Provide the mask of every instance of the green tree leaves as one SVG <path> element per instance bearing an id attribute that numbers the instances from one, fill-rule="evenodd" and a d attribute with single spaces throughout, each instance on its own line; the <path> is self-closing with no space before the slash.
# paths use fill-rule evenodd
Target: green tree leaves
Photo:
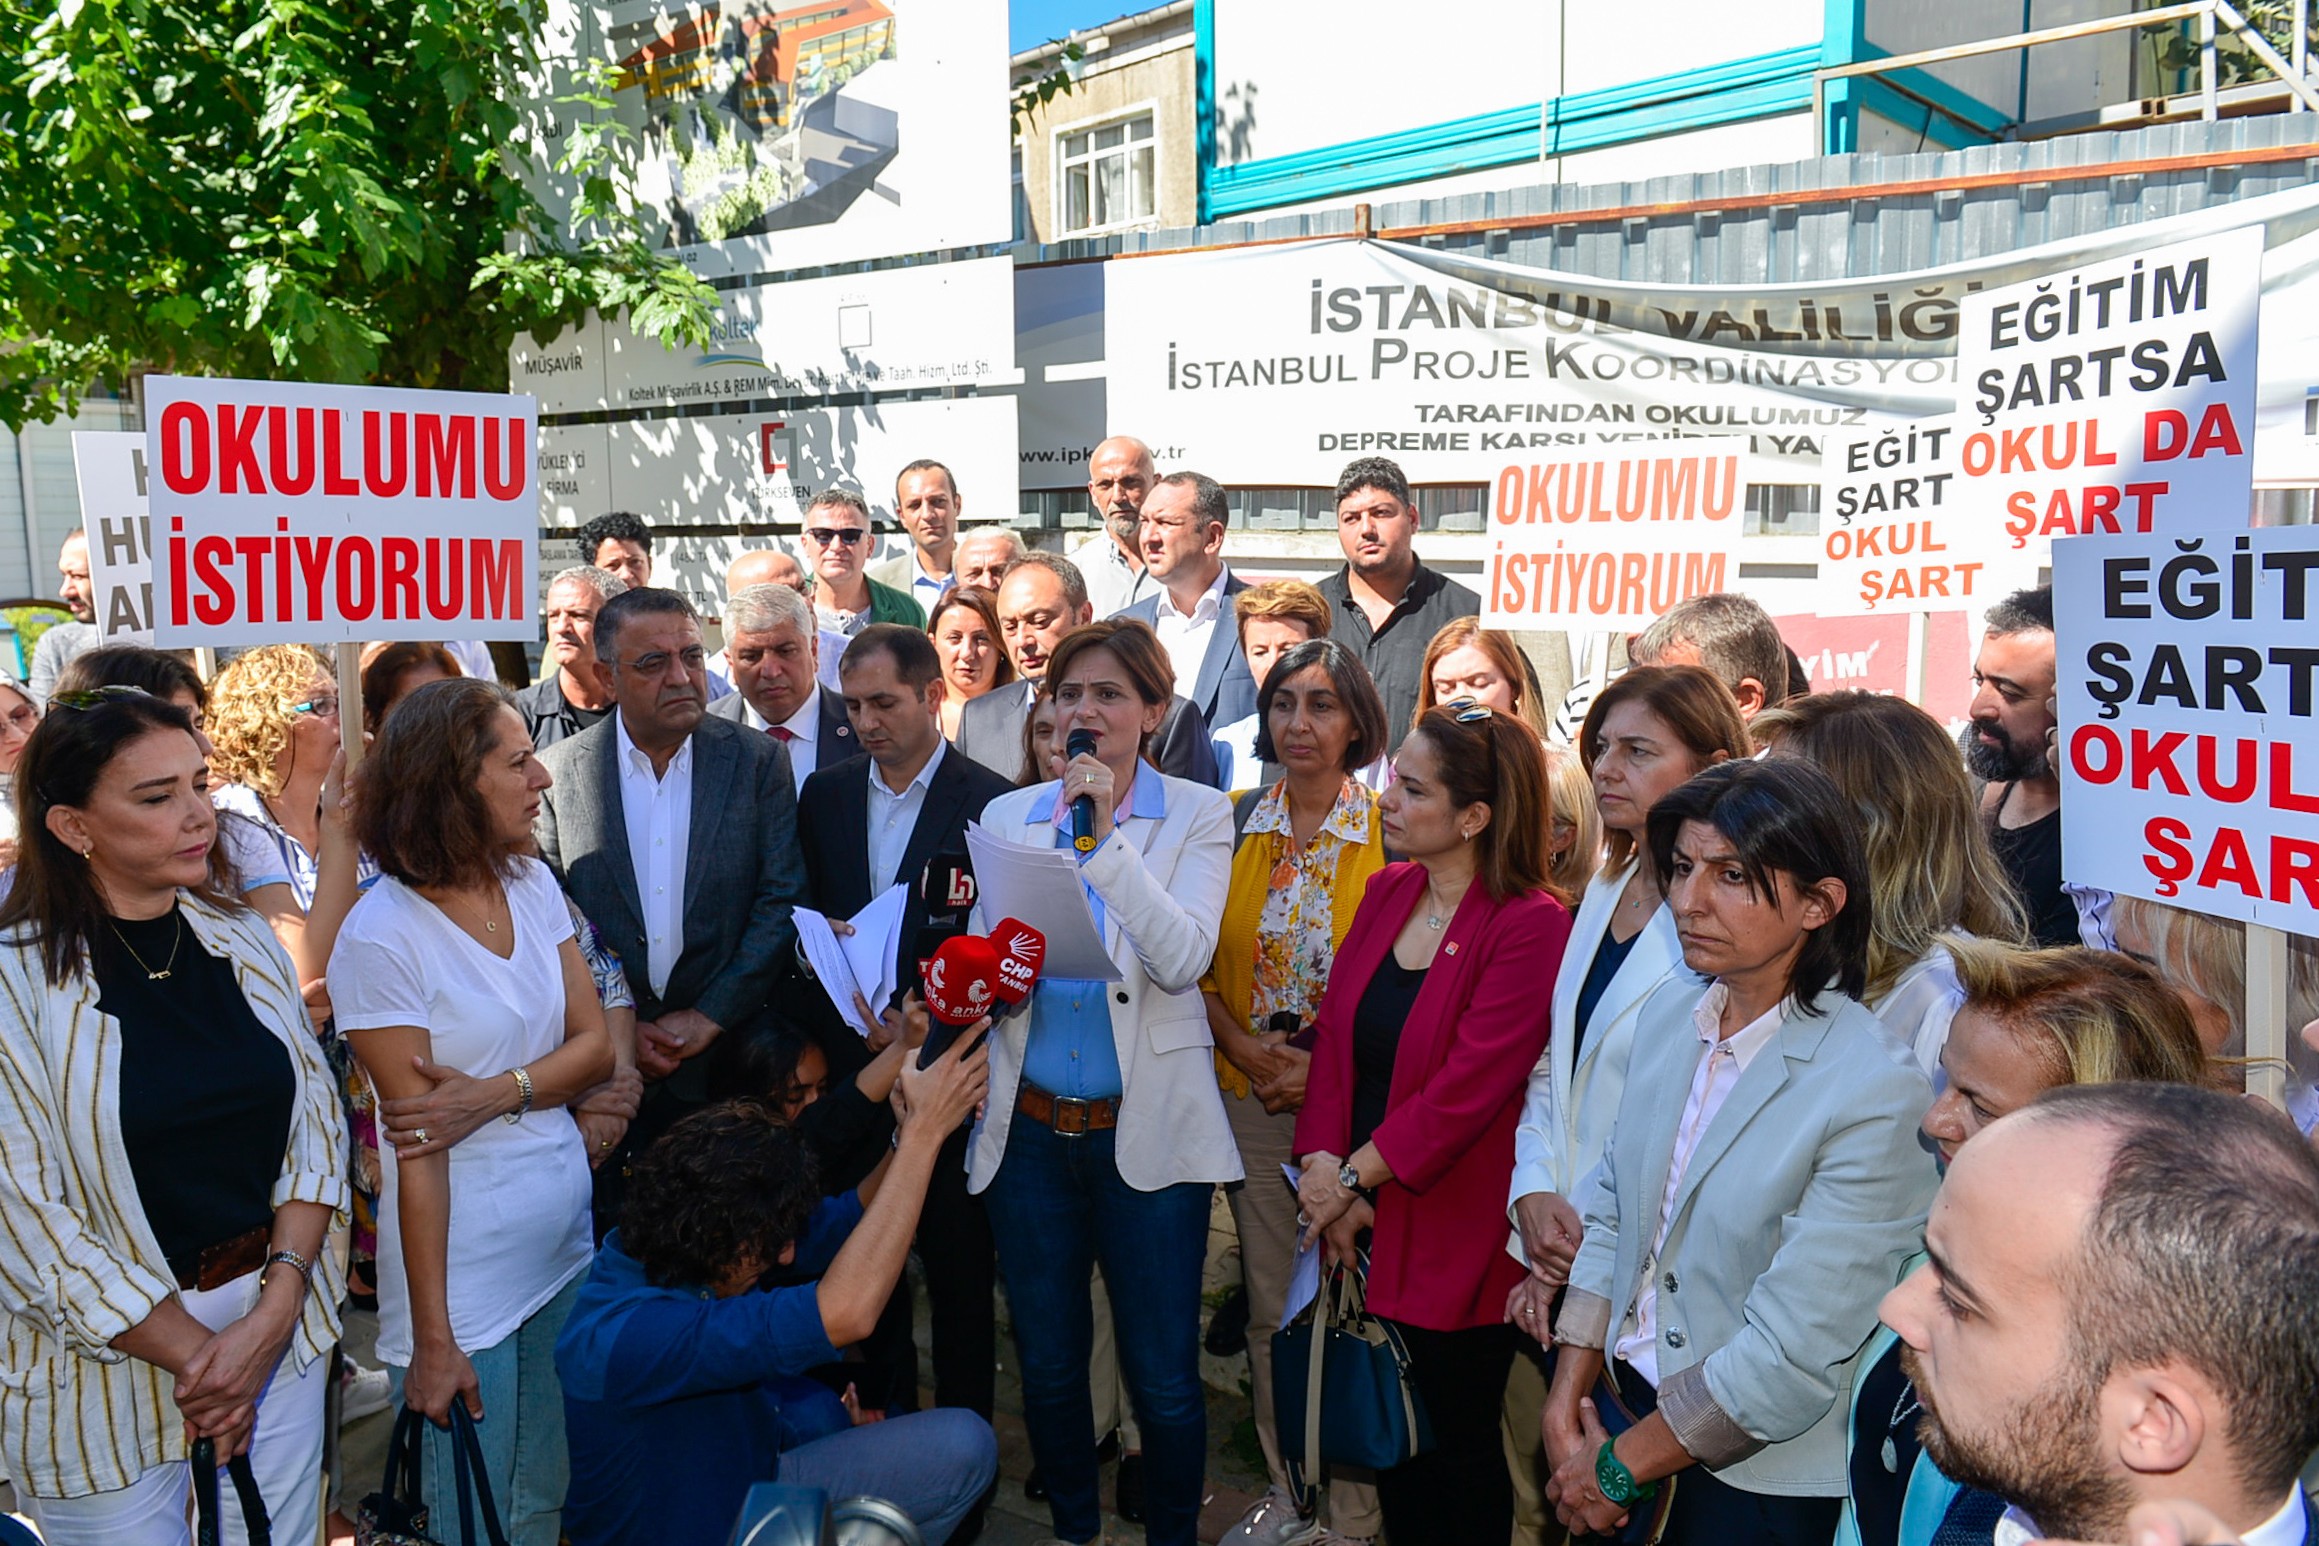
<path id="1" fill-rule="evenodd" d="M 538 43 L 544 0 L 69 0 L 47 6 L 0 0 L 0 192 L 0 422 L 53 418 L 95 383 L 121 384 L 143 369 L 488 390 L 505 387 L 508 348 L 519 331 L 550 338 L 594 307 L 671 342 L 705 343 L 715 292 L 645 241 L 626 211 L 633 142 L 611 119 L 603 71 L 581 71 L 579 89 L 552 110 L 574 125 L 553 168 L 524 99 L 545 75 Z M 555 228 L 532 188 L 553 178 L 575 189 L 572 231 Z"/>

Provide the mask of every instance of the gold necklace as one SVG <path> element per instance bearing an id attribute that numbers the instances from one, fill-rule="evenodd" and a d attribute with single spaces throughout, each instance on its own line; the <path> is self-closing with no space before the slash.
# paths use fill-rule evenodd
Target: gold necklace
<path id="1" fill-rule="evenodd" d="M 118 927 L 117 923 L 108 918 L 108 924 L 139 967 L 144 970 L 148 981 L 166 980 L 171 976 L 176 955 L 181 945 L 183 929 L 183 914 L 172 909 L 172 915 L 176 923 L 171 950 L 166 964 L 159 970 L 153 969 L 145 962 Z"/>
<path id="2" fill-rule="evenodd" d="M 486 929 L 487 933 L 495 935 L 498 931 L 496 923 L 484 912 L 463 896 L 458 899 L 471 910 Z"/>

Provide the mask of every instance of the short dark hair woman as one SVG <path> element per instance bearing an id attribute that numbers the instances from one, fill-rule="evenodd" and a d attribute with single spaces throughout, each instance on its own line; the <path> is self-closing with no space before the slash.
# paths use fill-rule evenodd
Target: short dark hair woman
<path id="1" fill-rule="evenodd" d="M 1105 927 L 1117 981 L 1041 979 L 1027 1006 L 992 1033 L 990 1104 L 970 1147 L 969 1185 L 987 1204 L 1020 1347 L 1025 1419 L 1060 1539 L 1087 1542 L 1101 1531 L 1089 1375 L 1092 1346 L 1090 1265 L 1099 1261 L 1115 1309 L 1121 1368 L 1142 1430 L 1147 1534 L 1155 1546 L 1192 1546 L 1204 1491 L 1206 1413 L 1198 1369 L 1201 1275 L 1213 1186 L 1243 1175 L 1216 1085 L 1212 1040 L 1198 984 L 1212 963 L 1231 865 L 1231 808 L 1219 791 L 1162 774 L 1144 759 L 1173 695 L 1173 667 L 1148 624 L 1116 618 L 1077 629 L 1059 641 L 1046 670 L 1058 714 L 1057 740 L 1082 730 L 1095 738 L 1095 751 L 1070 758 L 1061 778 L 999 795 L 984 812 L 983 827 L 1012 841 L 1073 852 L 1072 802 L 1092 800 L 1094 845 L 1076 855 L 1084 888 Z"/>
<path id="2" fill-rule="evenodd" d="M 1670 979 L 1642 1008 L 1615 1126 L 1582 1198 L 1583 1233 L 1554 1335 L 1561 1348 L 1544 1420 L 1557 1512 L 1574 1533 L 1603 1534 L 1673 1481 L 1665 1539 L 1672 1546 L 1802 1546 L 1833 1534 L 1844 1489 L 1845 1389 L 1885 1291 L 1918 1240 L 1938 1175 L 1916 1136 L 1932 1092 L 1907 1051 L 1859 1001 L 1868 979 L 1868 874 L 1857 812 L 1823 771 L 1798 761 L 1737 761 L 1714 766 L 1657 801 L 1648 820 L 1649 847 L 1691 971 L 1709 981 Z"/>
<path id="3" fill-rule="evenodd" d="M 611 1075 L 615 1060 L 599 999 L 562 894 L 544 863 L 528 856 L 541 793 L 551 784 L 509 693 L 495 683 L 462 678 L 419 687 L 390 714 L 355 782 L 355 832 L 384 873 L 347 915 L 328 967 L 339 1022 L 378 1093 L 384 1133 L 378 1264 L 381 1358 L 400 1375 L 402 1401 L 444 1425 L 456 1399 L 477 1419 L 493 1496 L 518 1546 L 555 1546 L 566 1479 L 563 1403 L 553 1374 L 553 1344 L 592 1256 L 591 1172 L 580 1131 L 566 1106 Z M 437 1518 L 449 1518 L 452 1451 L 448 1433 L 429 1430 L 421 1481 Z"/>
<path id="4" fill-rule="evenodd" d="M 274 1521 L 319 1518 L 325 1396 L 343 1281 L 322 1241 L 348 1200 L 346 1138 L 335 1088 L 302 1007 L 296 971 L 264 922 L 220 886 L 204 755 L 186 711 L 134 687 L 58 694 L 20 759 L 16 792 L 23 839 L 14 885 L 0 911 L 0 983 L 12 1023 L 0 1077 L 0 1328 L 18 1376 L 0 1384 L 0 1454 L 24 1507 L 54 1546 L 151 1540 L 152 1520 L 170 1520 L 184 1539 L 190 1438 L 213 1437 L 221 1458 L 246 1449 Z"/>
<path id="5" fill-rule="evenodd" d="M 1379 798 L 1384 844 L 1405 859 L 1377 872 L 1340 947 L 1318 1012 L 1310 1082 L 1292 1141 L 1303 1167 L 1298 1194 L 1310 1238 L 1325 1235 L 1332 1259 L 1349 1263 L 1369 1228 L 1368 1308 L 1399 1327 L 1410 1352 L 1412 1379 L 1431 1417 L 1436 1448 L 1375 1477 L 1386 1535 L 1399 1546 L 1506 1540 L 1513 1526 L 1513 1485 L 1499 1442 L 1500 1407 L 1518 1345 L 1502 1310 L 1523 1269 L 1507 1249 L 1505 1194 L 1526 1078 L 1547 1041 L 1549 992 L 1564 955 L 1571 917 L 1550 890 L 1550 800 L 1544 750 L 1534 730 L 1516 717 L 1465 699 L 1424 713 L 1395 754 L 1396 779 Z"/>

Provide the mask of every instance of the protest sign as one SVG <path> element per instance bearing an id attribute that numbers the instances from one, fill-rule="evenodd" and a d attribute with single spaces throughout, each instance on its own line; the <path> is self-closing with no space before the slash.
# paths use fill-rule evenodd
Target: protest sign
<path id="1" fill-rule="evenodd" d="M 1829 437 L 1823 463 L 1820 511 L 1819 614 L 1849 616 L 1981 609 L 1994 596 L 2033 582 L 2036 574 L 1998 524 L 1968 510 L 1955 498 L 1957 425 L 1945 416 L 1874 431 L 1845 431 Z"/>
<path id="2" fill-rule="evenodd" d="M 2319 724 L 2313 700 L 2319 665 L 2318 605 L 2319 531 L 2297 527 L 2186 538 L 2129 536 L 2072 539 L 2054 544 L 2054 579 L 2059 712 L 2067 774 L 2062 802 L 2064 874 L 2072 882 L 2164 902 L 2196 912 L 2308 934 L 2319 933 Z"/>
<path id="3" fill-rule="evenodd" d="M 146 486 L 145 435 L 127 431 L 75 431 L 73 451 L 92 582 L 94 621 L 100 637 L 109 643 L 154 644 L 152 562 Z"/>
<path id="4" fill-rule="evenodd" d="M 1726 590 L 1736 578 L 1736 551 L 1743 523 L 1741 463 L 1748 446 L 1742 439 L 1700 439 L 1610 453 L 1576 452 L 1503 465 L 1494 481 L 1482 615 L 1487 628 L 1639 628 L 1687 597 Z"/>
<path id="5" fill-rule="evenodd" d="M 2029 554 L 2059 535 L 2244 530 L 2251 514 L 2258 330 L 2264 247 L 2262 228 L 2246 226 L 1966 296 L 1960 305 L 1958 468 L 1968 509 L 1996 523 Z"/>
<path id="6" fill-rule="evenodd" d="M 526 640 L 536 637 L 536 549 L 540 503 L 535 467 L 536 402 L 519 396 L 159 376 L 148 378 L 148 443 L 158 643 L 171 646 L 453 638 Z"/>

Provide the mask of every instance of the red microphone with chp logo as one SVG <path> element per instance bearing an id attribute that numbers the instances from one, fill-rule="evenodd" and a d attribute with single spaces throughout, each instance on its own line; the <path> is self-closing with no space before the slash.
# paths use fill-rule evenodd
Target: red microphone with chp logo
<path id="1" fill-rule="evenodd" d="M 1041 932 L 1009 918 L 995 927 L 990 937 L 967 935 L 945 941 L 926 964 L 922 989 L 932 1025 L 920 1052 L 919 1067 L 929 1067 L 967 1030 L 986 1017 L 1001 1015 L 1026 1000 L 1036 981 L 1046 944 Z"/>

